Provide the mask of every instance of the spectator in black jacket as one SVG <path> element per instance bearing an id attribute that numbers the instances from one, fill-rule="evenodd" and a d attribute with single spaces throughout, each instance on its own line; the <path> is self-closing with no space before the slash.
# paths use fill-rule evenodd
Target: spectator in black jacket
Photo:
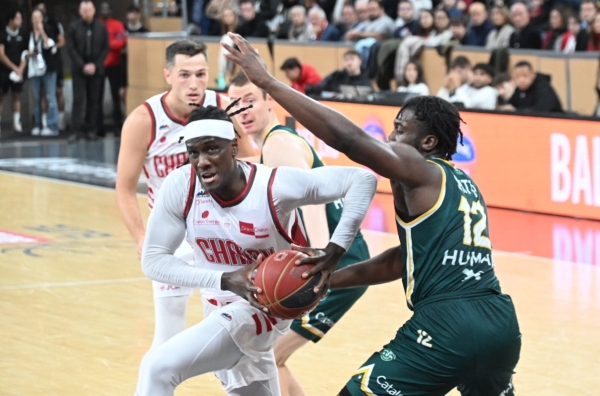
<path id="1" fill-rule="evenodd" d="M 502 110 L 522 112 L 563 112 L 559 98 L 550 83 L 550 77 L 544 74 L 536 73 L 530 63 L 526 61 L 521 61 L 516 64 L 513 72 L 513 77 L 516 87 L 512 96 L 509 100 L 509 104 L 501 107 Z"/>
<path id="2" fill-rule="evenodd" d="M 95 13 L 95 8 L 91 0 L 81 0 L 79 7 L 79 12 L 81 19 L 74 21 L 69 27 L 67 42 L 71 59 L 71 67 L 73 86 L 73 106 L 72 113 L 74 134 L 70 137 L 70 141 L 74 141 L 82 137 L 93 139 L 103 133 L 101 121 L 101 102 L 104 77 L 104 62 L 109 50 L 108 35 L 105 25 L 101 22 L 94 19 Z"/>
<path id="3" fill-rule="evenodd" d="M 245 38 L 257 37 L 266 38 L 269 36 L 269 30 L 264 19 L 258 15 L 256 13 L 253 0 L 240 0 L 240 9 L 243 20 L 237 28 L 236 33 L 239 34 Z"/>
<path id="4" fill-rule="evenodd" d="M 540 49 L 542 44 L 541 35 L 539 31 L 530 23 L 530 17 L 526 6 L 522 3 L 514 3 L 511 8 L 511 19 L 515 29 L 510 38 L 510 48 L 521 49 Z"/>
<path id="5" fill-rule="evenodd" d="M 317 85 L 310 85 L 306 87 L 306 91 L 307 95 L 319 95 L 323 92 L 327 92 L 340 93 L 340 86 L 342 85 L 361 86 L 372 87 L 371 80 L 369 79 L 367 70 L 362 68 L 362 61 L 358 52 L 354 50 L 348 50 L 343 54 L 344 65 L 344 69 L 336 71 L 327 76 Z"/>

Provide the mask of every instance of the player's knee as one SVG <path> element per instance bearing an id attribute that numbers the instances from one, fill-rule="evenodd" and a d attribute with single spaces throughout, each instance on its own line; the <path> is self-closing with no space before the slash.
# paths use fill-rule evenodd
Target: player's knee
<path id="1" fill-rule="evenodd" d="M 179 385 L 181 381 L 178 378 L 177 371 L 175 365 L 169 358 L 160 353 L 157 353 L 157 350 L 150 350 L 143 359 L 140 369 L 140 377 L 142 378 L 142 382 L 148 384 L 151 389 L 174 388 Z"/>

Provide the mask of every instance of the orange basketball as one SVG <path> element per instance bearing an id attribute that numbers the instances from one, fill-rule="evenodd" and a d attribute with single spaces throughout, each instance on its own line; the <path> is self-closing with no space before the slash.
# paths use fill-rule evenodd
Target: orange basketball
<path id="1" fill-rule="evenodd" d="M 320 299 L 319 295 L 315 294 L 313 290 L 320 280 L 321 274 L 305 279 L 301 275 L 313 266 L 313 264 L 296 265 L 295 261 L 306 256 L 302 252 L 290 250 L 282 250 L 267 257 L 258 267 L 254 282 L 257 287 L 261 288 L 263 292 L 257 296 L 258 302 L 267 307 L 273 316 L 284 319 L 293 319 L 298 318 L 315 308 Z"/>

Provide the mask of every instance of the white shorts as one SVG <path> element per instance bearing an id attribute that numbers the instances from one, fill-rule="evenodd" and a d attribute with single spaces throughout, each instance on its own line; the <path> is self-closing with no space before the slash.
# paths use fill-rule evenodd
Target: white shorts
<path id="1" fill-rule="evenodd" d="M 245 300 L 238 300 L 231 303 L 225 303 L 213 299 L 207 300 L 203 298 L 204 313 L 206 319 L 209 315 L 226 329 L 244 356 L 232 369 L 214 372 L 217 378 L 221 381 L 226 392 L 246 386 L 255 381 L 263 381 L 276 377 L 278 373 L 273 348 L 277 339 L 288 331 L 292 321 L 274 318 L 263 313 L 253 307 Z"/>
<path id="2" fill-rule="evenodd" d="M 154 299 L 179 296 L 188 296 L 194 293 L 194 288 L 189 288 L 181 287 L 155 281 L 152 281 Z M 186 262 L 190 265 L 194 266 L 194 253 L 192 248 L 186 240 L 184 240 L 178 249 L 175 251 L 174 256 Z"/>

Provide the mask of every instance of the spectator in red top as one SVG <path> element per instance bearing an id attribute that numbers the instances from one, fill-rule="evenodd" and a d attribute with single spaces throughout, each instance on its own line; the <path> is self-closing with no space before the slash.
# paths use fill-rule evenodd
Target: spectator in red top
<path id="1" fill-rule="evenodd" d="M 306 64 L 301 64 L 297 58 L 287 58 L 280 68 L 291 82 L 291 87 L 296 90 L 304 94 L 306 86 L 311 85 L 316 85 L 320 83 L 322 79 L 313 66 Z"/>
<path id="2" fill-rule="evenodd" d="M 126 73 L 122 59 L 122 55 L 127 43 L 127 31 L 123 23 L 118 20 L 111 17 L 112 12 L 108 2 L 102 2 L 100 8 L 100 21 L 106 25 L 109 41 L 109 52 L 105 60 L 105 68 L 106 76 L 109 80 L 111 95 L 113 103 L 113 120 L 115 127 L 115 134 L 119 136 L 123 121 L 122 103 L 124 103 L 125 79 Z"/>

